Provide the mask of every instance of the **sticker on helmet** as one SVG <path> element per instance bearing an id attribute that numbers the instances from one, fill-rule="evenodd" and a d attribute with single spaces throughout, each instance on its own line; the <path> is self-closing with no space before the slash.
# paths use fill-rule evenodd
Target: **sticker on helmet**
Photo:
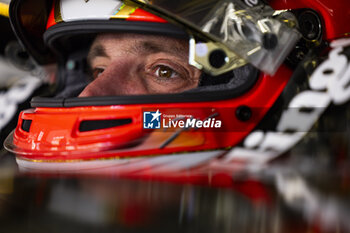
<path id="1" fill-rule="evenodd" d="M 289 108 L 282 113 L 282 116 L 277 124 L 277 132 L 270 131 L 266 132 L 259 130 L 254 131 L 247 136 L 243 143 L 243 147 L 234 147 L 225 157 L 224 162 L 233 161 L 240 158 L 251 161 L 255 163 L 264 163 L 285 153 L 299 142 L 311 129 L 326 109 L 331 103 L 338 105 L 344 104 L 350 100 L 350 71 L 349 60 L 347 53 L 350 47 L 350 39 L 341 39 L 332 42 L 331 45 L 332 50 L 329 54 L 329 58 L 316 68 L 309 80 L 309 85 L 312 90 L 306 90 L 296 95 L 289 103 Z M 301 108 L 307 108 L 311 111 L 303 112 Z M 296 120 L 297 117 L 301 120 Z"/>
<path id="2" fill-rule="evenodd" d="M 62 20 L 67 22 L 70 21 L 84 19 L 109 19 L 123 4 L 120 0 L 83 0 L 85 1 L 77 0 L 60 0 L 60 11 Z"/>
<path id="3" fill-rule="evenodd" d="M 161 117 L 162 113 L 158 112 L 160 111 L 158 110 L 155 112 L 144 112 L 143 115 L 143 128 L 146 129 L 159 129 L 161 126 Z"/>

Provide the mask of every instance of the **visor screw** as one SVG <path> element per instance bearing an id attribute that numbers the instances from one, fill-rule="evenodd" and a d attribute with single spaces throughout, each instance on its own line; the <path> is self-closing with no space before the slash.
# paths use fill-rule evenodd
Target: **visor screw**
<path id="1" fill-rule="evenodd" d="M 278 44 L 278 39 L 276 35 L 272 33 L 264 33 L 263 36 L 262 40 L 263 44 L 263 47 L 268 50 L 272 50 L 276 48 Z"/>
<path id="2" fill-rule="evenodd" d="M 228 59 L 226 54 L 223 50 L 219 49 L 216 49 L 211 52 L 209 56 L 209 62 L 212 67 L 217 68 L 217 69 L 222 67 L 222 66 L 226 64 L 227 59 Z"/>
<path id="3" fill-rule="evenodd" d="M 236 115 L 237 119 L 244 122 L 250 120 L 252 116 L 252 111 L 250 107 L 242 105 L 244 106 L 239 106 L 236 110 Z"/>

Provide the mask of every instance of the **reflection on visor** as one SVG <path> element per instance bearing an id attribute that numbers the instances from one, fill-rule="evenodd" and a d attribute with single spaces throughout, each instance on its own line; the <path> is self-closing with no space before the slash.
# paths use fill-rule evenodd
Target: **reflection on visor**
<path id="1" fill-rule="evenodd" d="M 293 47 L 299 37 L 299 33 L 295 30 L 288 27 L 279 20 L 273 17 L 274 12 L 270 7 L 260 5 L 256 7 L 250 8 L 239 0 L 203 1 L 194 1 L 182 0 L 174 2 L 167 0 L 144 1 L 142 0 L 131 0 L 134 2 L 151 11 L 156 14 L 160 15 L 168 20 L 190 28 L 195 35 L 213 42 L 220 42 L 220 46 L 215 50 L 208 50 L 206 56 L 210 65 L 197 60 L 198 63 L 208 70 L 224 68 L 223 72 L 227 71 L 227 63 L 232 62 L 232 69 L 243 64 L 239 59 L 240 58 L 245 60 L 267 73 L 274 74 L 279 66 L 283 61 Z M 233 51 L 237 57 L 227 55 L 228 50 Z M 238 64 L 234 62 L 230 60 L 239 60 Z M 195 56 L 200 56 L 197 51 Z"/>

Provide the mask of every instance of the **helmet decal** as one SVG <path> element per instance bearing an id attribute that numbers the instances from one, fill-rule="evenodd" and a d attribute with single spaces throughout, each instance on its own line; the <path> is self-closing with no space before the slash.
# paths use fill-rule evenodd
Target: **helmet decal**
<path id="1" fill-rule="evenodd" d="M 123 3 L 117 0 L 91 0 L 87 2 L 79 0 L 60 0 L 60 9 L 62 20 L 66 22 L 82 19 L 82 18 L 87 19 L 109 19 L 111 15 L 116 14 L 119 10 Z"/>
<path id="2" fill-rule="evenodd" d="M 248 160 L 254 163 L 265 163 L 281 155 L 291 149 L 311 130 L 314 125 L 320 118 L 323 113 L 331 104 L 338 105 L 344 104 L 350 100 L 350 74 L 349 59 L 346 53 L 350 46 L 350 39 L 340 39 L 332 42 L 331 45 L 332 49 L 327 60 L 317 67 L 310 77 L 309 82 L 310 89 L 299 93 L 290 101 L 288 109 L 284 111 L 277 125 L 277 131 L 272 131 L 264 132 L 260 130 L 255 130 L 246 137 L 243 143 L 243 147 L 237 147 L 232 149 L 221 162 L 225 163 L 241 159 Z M 303 112 L 301 108 L 308 108 L 310 111 Z"/>
<path id="3" fill-rule="evenodd" d="M 128 18 L 131 14 L 135 12 L 135 9 L 136 11 L 138 7 L 129 5 L 122 4 L 116 12 L 111 16 L 109 17 L 112 18 L 123 19 Z"/>
<path id="4" fill-rule="evenodd" d="M 76 21 L 81 20 L 99 20 L 120 19 L 124 20 L 135 21 L 166 22 L 166 20 L 149 13 L 141 9 L 137 6 L 131 3 L 126 4 L 119 0 L 94 0 L 82 2 L 81 0 L 56 0 L 50 13 L 49 20 L 48 18 L 47 28 L 49 28 L 57 23 L 66 22 Z"/>

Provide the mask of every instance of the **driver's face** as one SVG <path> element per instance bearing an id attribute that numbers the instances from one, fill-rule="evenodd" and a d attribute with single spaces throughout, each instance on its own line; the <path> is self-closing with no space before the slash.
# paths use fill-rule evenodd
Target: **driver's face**
<path id="1" fill-rule="evenodd" d="M 88 55 L 88 62 L 90 66 L 93 80 L 82 92 L 79 97 L 97 96 L 143 94 L 172 93 L 181 92 L 198 86 L 199 78 L 201 73 L 199 70 L 188 64 L 188 41 L 158 36 L 131 34 L 104 34 L 98 36 L 93 43 Z"/>

